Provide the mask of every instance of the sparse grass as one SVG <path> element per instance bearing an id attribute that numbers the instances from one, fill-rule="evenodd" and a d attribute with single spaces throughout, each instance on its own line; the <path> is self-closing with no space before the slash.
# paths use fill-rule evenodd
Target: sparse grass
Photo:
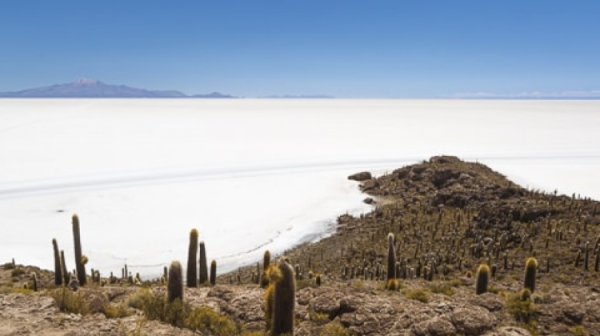
<path id="1" fill-rule="evenodd" d="M 429 299 L 429 293 L 426 289 L 422 288 L 414 288 L 416 289 L 411 289 L 405 292 L 404 294 L 406 298 L 418 301 L 425 303 L 427 303 Z"/>
<path id="2" fill-rule="evenodd" d="M 568 329 L 570 334 L 577 336 L 585 336 L 589 334 L 585 327 L 584 327 L 581 325 L 578 325 L 571 327 Z"/>
<path id="3" fill-rule="evenodd" d="M 318 325 L 322 325 L 326 324 L 330 322 L 329 316 L 326 314 L 314 312 L 310 312 L 312 313 L 309 313 L 310 320 L 314 323 Z"/>
<path id="4" fill-rule="evenodd" d="M 50 296 L 56 300 L 59 309 L 63 312 L 85 315 L 89 312 L 89 308 L 86 302 L 79 292 L 73 292 L 71 289 L 64 287 L 57 289 L 50 292 Z"/>
<path id="5" fill-rule="evenodd" d="M 532 303 L 530 298 L 523 299 L 523 293 L 513 293 L 508 295 L 506 301 L 506 307 L 509 313 L 514 317 L 516 321 L 523 323 L 523 327 L 532 333 L 532 335 L 537 335 L 537 323 L 536 319 L 537 313 L 536 306 Z"/>
<path id="6" fill-rule="evenodd" d="M 456 293 L 456 291 L 449 283 L 441 282 L 437 282 L 432 284 L 431 283 L 428 287 L 428 288 L 432 293 L 441 294 L 448 296 L 451 296 Z"/>
<path id="7" fill-rule="evenodd" d="M 326 325 L 325 325 L 322 330 L 319 336 L 350 336 L 350 334 L 347 329 L 338 323 L 330 323 Z"/>
<path id="8" fill-rule="evenodd" d="M 185 327 L 191 330 L 199 333 L 219 336 L 234 335 L 238 335 L 238 329 L 235 323 L 227 316 L 218 314 L 208 307 L 202 307 L 200 308 L 192 309 L 185 320 Z"/>
<path id="9" fill-rule="evenodd" d="M 216 313 L 211 309 L 207 307 L 193 308 L 187 303 L 183 303 L 178 299 L 169 304 L 164 297 L 156 296 L 150 292 L 144 290 L 129 300 L 129 305 L 141 305 L 142 310 L 147 319 L 152 320 L 157 320 L 168 323 L 179 328 L 186 328 L 199 333 L 219 336 L 240 335 L 240 329 L 234 321 L 226 315 L 220 315 Z"/>
<path id="10" fill-rule="evenodd" d="M 308 280 L 304 279 L 306 280 L 296 280 L 296 290 L 299 290 L 310 287 L 311 288 L 315 288 L 317 287 L 314 279 L 312 280 Z"/>
<path id="11" fill-rule="evenodd" d="M 25 271 L 19 267 L 16 267 L 12 269 L 11 276 L 14 277 L 18 277 L 26 273 L 25 272 Z"/>
<path id="12" fill-rule="evenodd" d="M 102 307 L 102 308 L 101 312 L 108 318 L 121 318 L 133 315 L 134 311 L 131 310 L 124 304 L 115 305 L 111 304 L 107 304 Z"/>

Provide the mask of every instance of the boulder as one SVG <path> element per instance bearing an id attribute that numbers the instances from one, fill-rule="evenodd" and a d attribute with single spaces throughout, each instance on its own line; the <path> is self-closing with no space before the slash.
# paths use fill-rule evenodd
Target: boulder
<path id="1" fill-rule="evenodd" d="M 366 180 L 370 180 L 372 177 L 371 173 L 369 172 L 361 172 L 348 176 L 349 181 L 350 180 L 352 180 L 361 182 Z"/>

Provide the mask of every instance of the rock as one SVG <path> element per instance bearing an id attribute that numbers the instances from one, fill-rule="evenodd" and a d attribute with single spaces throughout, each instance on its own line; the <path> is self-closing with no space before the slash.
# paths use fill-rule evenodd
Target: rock
<path id="1" fill-rule="evenodd" d="M 469 302 L 474 305 L 482 307 L 486 309 L 491 312 L 499 311 L 504 308 L 505 304 L 503 298 L 498 295 L 489 292 L 483 294 L 474 296 L 469 298 Z"/>
<path id="2" fill-rule="evenodd" d="M 365 192 L 379 187 L 380 186 L 379 181 L 378 181 L 375 179 L 369 179 L 371 180 L 366 180 L 361 186 L 362 191 Z"/>
<path id="3" fill-rule="evenodd" d="M 371 204 L 375 203 L 374 199 L 370 197 L 368 197 L 364 199 L 363 202 L 370 205 Z"/>
<path id="4" fill-rule="evenodd" d="M 79 290 L 80 293 L 87 305 L 89 313 L 95 314 L 96 313 L 100 313 L 105 305 L 106 305 L 110 302 L 107 297 L 104 293 L 97 290 L 81 287 Z"/>
<path id="5" fill-rule="evenodd" d="M 444 316 L 439 316 L 427 321 L 426 321 L 413 325 L 413 331 L 415 335 L 420 336 L 445 336 L 456 335 L 456 329 L 452 323 Z"/>
<path id="6" fill-rule="evenodd" d="M 372 179 L 372 176 L 370 172 L 361 172 L 348 176 L 348 179 L 351 180 L 362 182 L 363 181 Z"/>
<path id="7" fill-rule="evenodd" d="M 460 163 L 461 161 L 458 157 L 454 156 L 449 156 L 443 155 L 445 156 L 435 156 L 431 158 L 430 158 L 429 162 L 431 163 L 444 164 L 456 163 Z"/>
<path id="8" fill-rule="evenodd" d="M 215 297 L 227 302 L 231 301 L 233 299 L 234 295 L 233 291 L 228 287 L 222 286 L 216 286 L 211 288 L 207 294 L 207 297 Z"/>
<path id="9" fill-rule="evenodd" d="M 568 320 L 564 321 L 571 325 L 576 325 L 581 324 L 585 316 L 585 311 L 580 303 L 568 303 L 562 305 L 562 311 L 564 315 Z"/>
<path id="10" fill-rule="evenodd" d="M 479 307 L 471 307 L 469 308 L 457 308 L 450 314 L 450 318 L 459 333 L 466 335 L 479 335 L 489 330 L 493 329 L 496 323 L 496 317 L 486 309 Z"/>
<path id="11" fill-rule="evenodd" d="M 328 315 L 329 319 L 331 320 L 335 319 L 338 315 L 340 311 L 340 300 L 343 294 L 329 289 L 325 291 L 325 288 L 320 288 L 315 291 L 315 297 L 309 305 L 309 309 L 317 313 L 324 314 Z"/>

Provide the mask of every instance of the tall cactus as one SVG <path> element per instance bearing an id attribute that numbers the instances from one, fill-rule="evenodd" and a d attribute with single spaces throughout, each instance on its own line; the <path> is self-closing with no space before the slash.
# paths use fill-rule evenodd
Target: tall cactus
<path id="1" fill-rule="evenodd" d="M 391 233 L 389 233 L 387 239 L 388 237 L 388 248 L 387 279 L 385 280 L 395 279 L 396 277 L 396 261 L 395 254 L 394 235 Z"/>
<path id="2" fill-rule="evenodd" d="M 85 266 L 82 259 L 82 253 L 80 233 L 80 228 L 79 219 L 76 213 L 72 217 L 73 234 L 74 238 L 75 260 L 75 264 L 76 268 L 77 276 L 80 286 L 85 286 L 86 282 L 86 275 Z"/>
<path id="3" fill-rule="evenodd" d="M 174 300 L 179 299 L 183 302 L 183 281 L 181 264 L 177 261 L 173 261 L 170 266 L 169 269 L 168 283 L 167 287 L 168 291 L 167 299 L 169 303 L 173 302 Z"/>
<path id="4" fill-rule="evenodd" d="M 293 335 L 295 295 L 295 278 L 292 266 L 284 260 L 281 260 L 276 266 L 270 267 L 269 273 L 270 287 L 267 291 L 267 305 L 271 305 L 266 310 L 272 316 L 266 316 L 270 321 L 269 325 L 271 330 L 270 331 L 271 336 L 288 335 Z"/>
<path id="5" fill-rule="evenodd" d="M 526 260 L 525 268 L 524 287 L 529 289 L 532 293 L 535 291 L 535 284 L 538 265 L 537 259 L 535 257 L 531 257 Z"/>
<path id="6" fill-rule="evenodd" d="M 63 278 L 62 269 L 59 251 L 58 245 L 56 239 L 52 239 L 54 258 L 54 263 L 55 265 L 54 269 L 55 274 L 55 286 L 59 286 L 63 284 Z"/>
<path id="7" fill-rule="evenodd" d="M 217 264 L 215 260 L 212 260 L 210 270 L 210 284 L 215 287 L 216 281 Z"/>
<path id="8" fill-rule="evenodd" d="M 67 269 L 66 262 L 64 254 L 64 250 L 61 250 L 60 253 L 60 258 L 62 270 L 63 282 L 66 286 L 69 283 L 70 279 L 69 273 L 68 273 Z"/>
<path id="9" fill-rule="evenodd" d="M 487 292 L 490 275 L 490 269 L 488 265 L 486 264 L 482 264 L 478 267 L 477 271 L 476 288 L 476 294 L 482 294 Z"/>
<path id="10" fill-rule="evenodd" d="M 198 241 L 198 232 L 196 229 L 192 229 L 190 233 L 188 252 L 187 277 L 187 287 L 191 288 L 195 288 L 198 284 L 197 277 L 198 272 L 197 271 L 197 267 Z"/>
<path id="11" fill-rule="evenodd" d="M 260 287 L 265 289 L 268 285 L 269 281 L 267 274 L 268 268 L 269 270 L 271 255 L 270 257 L 270 253 L 267 249 L 264 254 L 263 261 L 263 272 L 260 281 Z"/>
<path id="12" fill-rule="evenodd" d="M 204 240 L 199 243 L 200 252 L 200 256 L 199 267 L 200 271 L 199 278 L 199 282 L 201 285 L 205 284 L 208 280 L 208 274 L 207 259 L 205 245 Z"/>

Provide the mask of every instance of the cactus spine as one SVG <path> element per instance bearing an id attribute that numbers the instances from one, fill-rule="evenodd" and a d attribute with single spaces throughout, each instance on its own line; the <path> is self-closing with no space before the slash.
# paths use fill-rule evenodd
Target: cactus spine
<path id="1" fill-rule="evenodd" d="M 200 254 L 199 269 L 200 267 L 199 282 L 201 284 L 205 284 L 208 280 L 208 274 L 207 259 L 206 254 L 205 245 L 204 241 L 201 241 L 199 245 L 200 249 Z"/>
<path id="2" fill-rule="evenodd" d="M 267 290 L 271 297 L 270 318 L 271 322 L 270 324 L 271 330 L 270 334 L 273 336 L 286 335 L 293 335 L 294 315 L 295 293 L 295 279 L 294 272 L 290 264 L 282 260 L 269 272 L 270 282 L 270 290 Z M 267 298 L 267 304 L 269 304 L 269 298 Z"/>
<path id="3" fill-rule="evenodd" d="M 168 288 L 168 294 L 167 298 L 169 303 L 171 303 L 177 299 L 183 300 L 183 284 L 182 271 L 181 264 L 177 261 L 173 261 L 169 268 L 169 272 L 167 290 Z"/>
<path id="4" fill-rule="evenodd" d="M 215 286 L 216 282 L 216 277 L 217 265 L 215 260 L 212 260 L 210 270 L 210 284 L 213 286 Z"/>
<path id="5" fill-rule="evenodd" d="M 524 288 L 530 289 L 529 290 L 533 293 L 535 290 L 535 284 L 538 265 L 536 258 L 532 257 L 531 257 L 526 260 L 525 269 Z"/>
<path id="6" fill-rule="evenodd" d="M 187 287 L 191 288 L 195 288 L 198 284 L 197 271 L 197 267 L 198 241 L 198 231 L 195 229 L 191 229 L 190 234 L 188 252 L 187 277 Z"/>
<path id="7" fill-rule="evenodd" d="M 57 241 L 56 239 L 52 239 L 53 248 L 54 256 L 54 261 L 55 265 L 54 269 L 55 273 L 55 285 L 60 286 L 63 282 L 63 278 L 62 269 L 59 251 Z"/>
<path id="8" fill-rule="evenodd" d="M 76 213 L 72 217 L 72 222 L 74 239 L 75 259 L 75 264 L 76 268 L 77 276 L 80 286 L 85 286 L 86 282 L 86 275 L 85 266 L 82 259 L 82 252 L 80 234 L 80 228 L 79 219 Z"/>
<path id="9" fill-rule="evenodd" d="M 482 294 L 487 292 L 488 285 L 490 276 L 490 269 L 488 265 L 484 264 L 480 264 L 480 265 L 477 270 L 476 290 L 476 294 Z"/>
<path id="10" fill-rule="evenodd" d="M 263 261 L 263 271 L 260 282 L 260 287 L 262 288 L 266 288 L 269 282 L 267 274 L 270 264 L 270 253 L 267 249 L 264 254 Z"/>

